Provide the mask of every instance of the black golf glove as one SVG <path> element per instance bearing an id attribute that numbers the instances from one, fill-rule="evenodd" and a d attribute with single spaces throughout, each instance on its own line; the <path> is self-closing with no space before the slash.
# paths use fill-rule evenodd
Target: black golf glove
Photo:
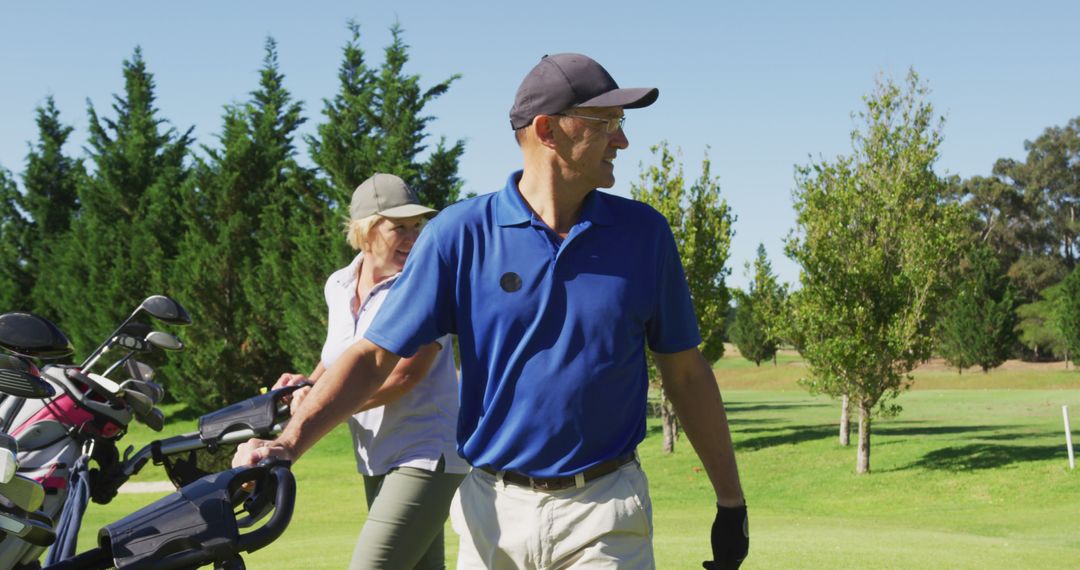
<path id="1" fill-rule="evenodd" d="M 712 527 L 711 540 L 713 560 L 703 562 L 704 570 L 737 570 L 747 555 L 749 546 L 748 518 L 746 506 L 736 507 L 723 507 L 718 505 L 718 511 Z"/>

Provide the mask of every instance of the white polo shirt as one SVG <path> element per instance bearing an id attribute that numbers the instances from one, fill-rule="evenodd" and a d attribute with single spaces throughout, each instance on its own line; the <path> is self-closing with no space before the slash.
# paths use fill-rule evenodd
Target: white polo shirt
<path id="1" fill-rule="evenodd" d="M 353 439 L 358 471 L 365 475 L 381 475 L 396 467 L 410 467 L 434 471 L 441 457 L 445 459 L 445 471 L 451 473 L 467 473 L 468 465 L 458 454 L 456 448 L 456 425 L 458 413 L 458 378 L 454 362 L 450 334 L 437 340 L 442 347 L 427 376 L 394 403 L 355 414 L 349 421 Z M 333 273 L 325 283 L 325 296 L 329 312 L 327 334 L 321 355 L 322 366 L 329 368 L 345 349 L 361 339 L 400 274 L 378 283 L 361 303 L 359 312 L 354 319 L 351 308 L 356 298 L 357 270 L 363 258 L 362 252 L 347 266 Z"/>

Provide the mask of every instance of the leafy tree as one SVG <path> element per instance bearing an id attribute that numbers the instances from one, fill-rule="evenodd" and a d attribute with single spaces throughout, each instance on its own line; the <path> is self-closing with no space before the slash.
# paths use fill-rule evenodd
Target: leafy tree
<path id="1" fill-rule="evenodd" d="M 941 140 L 941 123 L 934 119 L 932 106 L 926 100 L 927 88 L 911 70 L 902 89 L 890 80 L 879 80 L 873 93 L 864 98 L 866 108 L 858 114 L 862 126 L 852 133 L 853 155 L 798 168 L 795 198 L 797 229 L 788 240 L 787 253 L 801 265 L 801 289 L 792 315 L 804 339 L 803 354 L 810 366 L 809 388 L 838 397 L 849 396 L 860 415 L 856 472 L 869 473 L 871 422 L 875 414 L 899 412 L 898 406 L 887 404 L 911 381 L 910 371 L 930 354 L 932 343 L 931 330 L 937 305 L 961 250 L 963 216 L 958 205 L 944 203 L 945 186 L 933 170 Z"/>
<path id="2" fill-rule="evenodd" d="M 968 262 L 950 299 L 945 303 L 938 330 L 939 348 L 946 361 L 959 370 L 978 364 L 985 373 L 1004 362 L 1011 353 L 1017 340 L 1015 305 L 1015 291 L 1002 271 L 994 253 L 986 248 L 975 248 L 969 256 Z"/>
<path id="3" fill-rule="evenodd" d="M 1035 360 L 1053 357 L 1066 358 L 1068 353 L 1066 342 L 1058 323 L 1058 308 L 1061 302 L 1063 285 L 1059 283 L 1042 290 L 1039 300 L 1018 306 L 1016 312 L 1018 321 L 1016 328 L 1018 339 L 1026 348 L 1032 352 Z"/>
<path id="4" fill-rule="evenodd" d="M 296 179 L 306 179 L 295 160 L 294 133 L 303 122 L 301 105 L 291 99 L 279 70 L 276 42 L 268 38 L 259 85 L 247 103 L 226 106 L 219 149 L 206 148 L 207 159 L 197 161 L 193 174 L 183 188 L 184 231 L 181 250 L 172 278 L 196 319 L 187 334 L 193 348 L 179 363 L 185 381 L 172 386 L 174 394 L 200 412 L 247 397 L 276 379 L 276 374 L 290 368 L 290 354 L 281 348 L 279 319 L 286 307 L 286 267 L 293 249 L 285 214 L 292 208 L 303 209 L 308 189 Z"/>
<path id="5" fill-rule="evenodd" d="M 753 265 L 753 277 L 747 293 L 736 292 L 737 306 L 735 317 L 735 322 L 731 332 L 733 341 L 743 356 L 758 365 L 765 360 L 774 359 L 780 344 L 785 293 L 773 273 L 763 244 L 759 244 L 756 258 Z M 750 263 L 746 270 L 750 271 Z"/>
<path id="6" fill-rule="evenodd" d="M 668 220 L 676 241 L 694 305 L 699 329 L 702 336 L 701 350 L 707 361 L 714 362 L 722 356 L 726 315 L 731 297 L 724 281 L 730 270 L 725 267 L 729 255 L 734 217 L 725 200 L 721 198 L 718 180 L 711 176 L 708 155 L 703 158 L 701 175 L 686 191 L 682 165 L 678 164 L 665 141 L 650 148 L 658 163 L 642 170 L 639 182 L 630 186 L 633 197 L 654 207 Z M 677 419 L 665 395 L 661 407 L 665 438 L 665 451 L 672 452 L 678 433 Z M 651 368 L 651 376 L 655 378 L 655 368 Z"/>
<path id="7" fill-rule="evenodd" d="M 33 284 L 33 278 L 27 267 L 28 251 L 27 245 L 32 231 L 32 224 L 22 213 L 23 199 L 10 172 L 0 167 L 0 312 L 30 309 L 30 291 Z"/>
<path id="8" fill-rule="evenodd" d="M 1054 239 L 1043 218 L 1042 198 L 1038 195 L 1026 192 L 1024 188 L 1009 176 L 1017 173 L 1014 161 L 998 160 L 994 167 L 994 174 L 989 177 L 976 176 L 964 181 L 951 180 L 953 199 L 959 203 L 971 214 L 970 225 L 971 241 L 989 248 L 998 256 L 1003 266 L 1008 267 L 1024 256 L 1041 256 L 1049 254 Z"/>
<path id="9" fill-rule="evenodd" d="M 1043 198 L 1045 217 L 1053 234 L 1057 239 L 1055 250 L 1060 252 L 1067 266 L 1071 268 L 1075 265 L 1078 252 L 1076 241 L 1080 228 L 1080 172 L 1080 116 L 1068 122 L 1064 127 L 1049 127 L 1034 141 L 1024 142 L 1028 153 L 1024 166 L 1013 170 L 1018 173 L 1016 177 L 1030 193 L 1036 193 Z"/>
<path id="10" fill-rule="evenodd" d="M 1060 256 L 1045 254 L 1039 255 L 1023 254 L 1008 267 L 1007 275 L 1017 291 L 1018 299 L 1027 300 L 1039 300 L 1040 293 L 1048 287 L 1061 282 L 1068 273 L 1068 269 Z"/>
<path id="11" fill-rule="evenodd" d="M 88 104 L 89 122 L 88 153 L 94 165 L 93 174 L 80 180 L 78 187 L 79 213 L 62 242 L 55 246 L 56 255 L 50 259 L 50 270 L 40 273 L 35 298 L 46 305 L 49 314 L 56 315 L 77 348 L 84 353 L 97 344 L 144 296 L 171 291 L 166 276 L 168 262 L 176 256 L 179 242 L 178 191 L 187 175 L 185 161 L 191 141 L 191 129 L 179 135 L 159 114 L 155 105 L 154 82 L 138 47 L 130 60 L 123 61 L 124 96 L 114 96 L 115 118 L 100 118 L 92 104 Z"/>
<path id="12" fill-rule="evenodd" d="M 1057 323 L 1062 335 L 1067 353 L 1067 358 L 1071 358 L 1074 365 L 1080 363 L 1080 268 L 1073 270 L 1065 279 L 1061 285 L 1060 295 L 1057 300 Z"/>

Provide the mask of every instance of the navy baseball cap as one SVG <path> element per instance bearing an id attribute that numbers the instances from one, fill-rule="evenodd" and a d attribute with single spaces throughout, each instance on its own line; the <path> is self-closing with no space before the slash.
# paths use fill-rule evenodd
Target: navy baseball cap
<path id="1" fill-rule="evenodd" d="M 606 107 L 639 108 L 651 105 L 658 97 L 658 88 L 620 88 L 608 72 L 597 62 L 585 55 L 573 53 L 562 53 L 553 55 L 545 55 L 524 79 L 518 89 L 510 115 L 511 127 L 516 130 L 529 125 L 536 116 L 556 114 L 572 107 Z"/>

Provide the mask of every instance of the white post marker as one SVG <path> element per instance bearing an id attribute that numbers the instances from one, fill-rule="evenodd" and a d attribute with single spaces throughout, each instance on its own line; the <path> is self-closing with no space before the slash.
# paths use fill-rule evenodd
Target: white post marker
<path id="1" fill-rule="evenodd" d="M 1072 442 L 1068 411 L 1067 405 L 1063 405 L 1063 412 L 1067 449 L 1068 449 L 1069 465 L 1070 469 L 1075 469 L 1075 459 L 1073 446 Z"/>

